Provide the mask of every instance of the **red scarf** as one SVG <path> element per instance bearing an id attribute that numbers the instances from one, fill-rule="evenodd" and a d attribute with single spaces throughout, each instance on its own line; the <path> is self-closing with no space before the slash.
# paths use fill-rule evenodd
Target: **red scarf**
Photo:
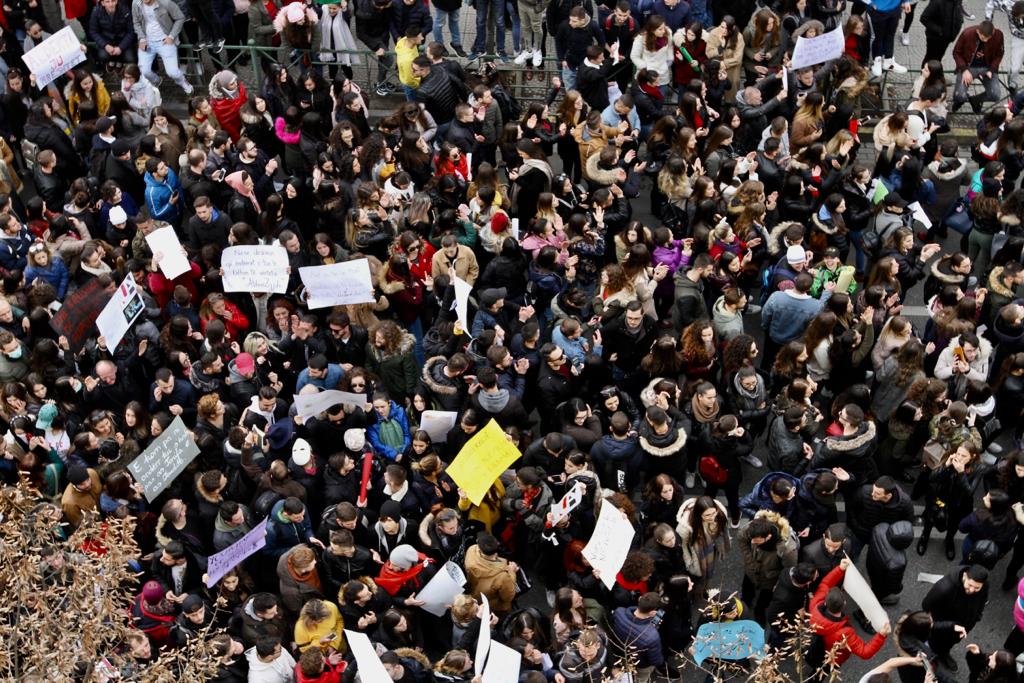
<path id="1" fill-rule="evenodd" d="M 649 84 L 641 84 L 640 89 L 649 96 L 661 103 L 664 99 L 664 96 L 659 87 L 655 84 Z"/>
<path id="2" fill-rule="evenodd" d="M 616 583 L 631 592 L 638 592 L 642 594 L 648 592 L 648 584 L 646 580 L 642 580 L 633 582 L 626 580 L 620 571 L 616 576 Z"/>
<path id="3" fill-rule="evenodd" d="M 406 583 L 415 578 L 424 568 L 424 561 L 428 558 L 423 554 L 418 552 L 418 559 L 417 563 L 407 570 L 399 570 L 389 560 L 383 567 L 379 576 L 375 581 L 382 588 L 391 596 L 396 595 Z"/>

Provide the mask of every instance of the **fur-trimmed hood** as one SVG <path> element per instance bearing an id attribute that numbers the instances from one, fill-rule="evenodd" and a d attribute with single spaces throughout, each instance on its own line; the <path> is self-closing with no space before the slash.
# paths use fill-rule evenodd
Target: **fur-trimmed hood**
<path id="1" fill-rule="evenodd" d="M 779 222 L 770 232 L 769 241 L 767 246 L 769 253 L 774 256 L 781 256 L 783 251 L 782 247 L 785 231 L 792 225 L 803 225 L 799 223 L 792 221 Z"/>
<path id="2" fill-rule="evenodd" d="M 932 263 L 930 270 L 930 274 L 942 283 L 947 284 L 962 285 L 967 282 L 968 276 L 958 273 L 952 272 L 949 265 L 951 261 L 951 256 L 947 255 Z"/>
<path id="3" fill-rule="evenodd" d="M 812 223 L 815 228 L 829 235 L 835 235 L 838 231 L 838 227 L 833 221 L 824 222 L 816 211 L 812 216 Z"/>
<path id="4" fill-rule="evenodd" d="M 639 430 L 639 443 L 645 452 L 655 457 L 666 457 L 679 454 L 680 450 L 685 446 L 687 439 L 686 430 L 673 419 L 669 425 L 669 431 L 664 435 L 656 435 L 653 429 L 645 420 L 641 424 Z"/>
<path id="5" fill-rule="evenodd" d="M 992 269 L 989 276 L 988 285 L 989 292 L 1011 300 L 1017 297 L 1013 290 L 1003 284 L 1000 279 L 1004 269 L 1001 265 Z"/>
<path id="6" fill-rule="evenodd" d="M 443 356 L 436 356 L 426 360 L 421 373 L 423 383 L 433 392 L 442 395 L 453 395 L 457 393 L 457 388 L 445 382 L 444 368 L 449 360 Z"/>
<path id="7" fill-rule="evenodd" d="M 600 155 L 596 153 L 587 158 L 585 168 L 586 176 L 595 183 L 602 185 L 610 185 L 615 184 L 618 180 L 617 173 L 618 167 L 608 170 L 603 169 L 599 167 Z"/>
<path id="8" fill-rule="evenodd" d="M 755 515 L 755 519 L 761 518 L 766 519 L 778 527 L 779 531 L 780 541 L 783 542 L 789 538 L 792 532 L 790 524 L 788 520 L 778 512 L 770 510 L 759 510 Z"/>
<path id="9" fill-rule="evenodd" d="M 319 16 L 315 11 L 299 2 L 293 2 L 282 7 L 275 17 L 273 22 L 276 32 L 281 33 L 288 24 L 293 22 L 289 19 L 289 15 L 300 10 L 304 10 L 306 21 L 313 25 L 319 22 Z"/>
<path id="10" fill-rule="evenodd" d="M 927 168 L 936 179 L 947 182 L 956 180 L 964 175 L 967 169 L 967 165 L 964 161 L 957 158 L 941 158 L 932 161 L 928 164 Z"/>
<path id="11" fill-rule="evenodd" d="M 814 19 L 810 19 L 802 24 L 793 31 L 791 38 L 795 44 L 797 38 L 804 37 L 807 32 L 813 29 L 816 33 L 816 36 L 820 36 L 825 33 L 825 28 L 822 22 Z"/>
<path id="12" fill-rule="evenodd" d="M 850 436 L 843 435 L 826 437 L 825 444 L 832 452 L 850 453 L 866 447 L 875 439 L 877 431 L 874 422 L 870 420 L 865 420 L 858 428 L 857 432 Z"/>

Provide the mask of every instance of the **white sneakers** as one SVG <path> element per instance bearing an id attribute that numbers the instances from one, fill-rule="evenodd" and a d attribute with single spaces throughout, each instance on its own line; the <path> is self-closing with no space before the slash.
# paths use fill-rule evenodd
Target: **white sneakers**
<path id="1" fill-rule="evenodd" d="M 884 60 L 883 69 L 891 71 L 895 73 L 908 73 L 908 68 L 899 64 L 892 58 L 888 58 Z"/>
<path id="2" fill-rule="evenodd" d="M 910 46 L 910 34 L 907 32 L 903 32 L 900 39 L 902 45 L 906 46 Z"/>
<path id="3" fill-rule="evenodd" d="M 872 64 L 871 71 L 874 77 L 878 78 L 881 77 L 883 70 L 901 74 L 909 72 L 907 67 L 900 65 L 892 58 L 875 57 Z"/>
<path id="4" fill-rule="evenodd" d="M 543 60 L 542 49 L 533 50 L 525 49 L 513 60 L 516 65 L 522 66 L 525 65 L 532 60 L 532 66 L 535 68 L 539 68 L 542 64 Z"/>

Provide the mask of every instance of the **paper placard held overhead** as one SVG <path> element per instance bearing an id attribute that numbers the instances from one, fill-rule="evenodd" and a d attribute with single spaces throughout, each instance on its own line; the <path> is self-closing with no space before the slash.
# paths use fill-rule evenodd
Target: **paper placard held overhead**
<path id="1" fill-rule="evenodd" d="M 266 543 L 266 527 L 269 520 L 265 519 L 234 543 L 218 553 L 209 556 L 208 560 L 206 584 L 208 588 L 212 587 L 226 574 L 232 569 L 257 551 L 264 547 Z"/>
<path id="2" fill-rule="evenodd" d="M 222 281 L 225 292 L 251 292 L 286 293 L 289 279 L 287 251 L 283 247 L 267 245 L 255 246 L 235 246 L 226 248 L 223 253 L 221 263 L 224 273 Z"/>
<path id="3" fill-rule="evenodd" d="M 393 683 L 391 678 L 380 659 L 370 640 L 366 634 L 345 629 L 343 633 L 357 664 L 359 680 L 363 683 Z"/>
<path id="4" fill-rule="evenodd" d="M 517 448 L 512 445 L 496 421 L 492 420 L 469 439 L 447 470 L 448 475 L 464 490 L 469 498 L 475 505 L 479 505 L 494 482 L 521 454 Z"/>
<path id="5" fill-rule="evenodd" d="M 888 615 L 867 583 L 852 561 L 845 573 L 843 584 L 843 589 L 860 608 L 875 630 L 880 631 L 885 623 L 889 621 Z"/>
<path id="6" fill-rule="evenodd" d="M 481 593 L 480 598 L 482 605 L 480 615 L 480 621 L 481 625 L 479 633 L 473 660 L 475 673 L 479 675 L 485 670 L 485 666 L 491 646 L 491 632 L 490 625 L 491 611 L 489 606 L 489 602 L 485 594 Z"/>
<path id="7" fill-rule="evenodd" d="M 59 76 L 65 73 L 86 60 L 86 55 L 79 40 L 70 26 L 66 26 L 23 55 L 22 59 L 36 80 L 36 87 L 43 89 Z"/>
<path id="8" fill-rule="evenodd" d="M 599 570 L 601 574 L 601 580 L 609 590 L 613 587 L 616 577 L 628 554 L 635 530 L 623 513 L 606 499 L 602 504 L 596 525 L 592 535 L 582 553 L 594 569 Z"/>
<path id="9" fill-rule="evenodd" d="M 839 58 L 845 51 L 845 41 L 842 26 L 814 38 L 798 37 L 789 65 L 793 69 L 800 69 L 805 67 L 818 65 Z"/>
<path id="10" fill-rule="evenodd" d="M 482 683 L 508 683 L 518 681 L 523 657 L 519 652 L 496 641 L 490 644 L 487 660 L 487 665 L 482 676 Z"/>
<path id="11" fill-rule="evenodd" d="M 146 498 L 151 501 L 171 483 L 199 453 L 199 449 L 188 432 L 180 416 L 177 416 L 164 432 L 140 455 L 128 465 L 129 471 L 143 487 Z"/>
<path id="12" fill-rule="evenodd" d="M 445 563 L 429 582 L 417 594 L 417 599 L 422 601 L 426 604 L 419 606 L 424 610 L 439 617 L 443 616 L 456 597 L 462 593 L 467 580 L 461 568 L 450 561 Z"/>
<path id="13" fill-rule="evenodd" d="M 337 404 L 345 404 L 363 407 L 368 402 L 366 394 L 357 394 L 335 390 L 326 390 L 318 393 L 293 395 L 293 400 L 298 414 L 304 416 L 314 416 Z"/>
<path id="14" fill-rule="evenodd" d="M 368 260 L 364 258 L 351 261 L 321 266 L 304 267 L 299 269 L 300 278 L 305 286 L 308 297 L 307 304 L 310 309 L 315 309 L 338 305 L 372 303 L 376 300 Z"/>
<path id="15" fill-rule="evenodd" d="M 111 298 L 96 319 L 96 325 L 101 335 L 105 337 L 106 347 L 112 351 L 116 348 L 128 330 L 144 309 L 144 304 L 132 274 L 129 274 L 116 290 Z"/>
<path id="16" fill-rule="evenodd" d="M 441 443 L 446 442 L 448 431 L 458 422 L 458 413 L 455 411 L 446 411 L 428 410 L 423 412 L 420 423 L 420 428 L 428 433 L 433 443 Z"/>
<path id="17" fill-rule="evenodd" d="M 159 268 L 166 278 L 173 279 L 191 270 L 191 266 L 187 258 L 182 252 L 182 247 L 179 239 L 173 228 L 168 226 L 153 231 L 144 237 L 154 256 L 159 253 L 161 257 L 159 264 Z"/>
<path id="18" fill-rule="evenodd" d="M 468 299 L 473 287 L 468 283 L 454 275 L 452 278 L 452 283 L 455 289 L 455 300 L 454 302 L 457 318 L 463 330 L 470 330 L 470 322 L 468 318 Z"/>

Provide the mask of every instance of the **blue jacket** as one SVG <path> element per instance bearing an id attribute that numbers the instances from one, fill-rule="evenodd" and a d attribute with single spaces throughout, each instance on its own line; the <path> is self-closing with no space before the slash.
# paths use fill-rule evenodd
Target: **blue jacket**
<path id="1" fill-rule="evenodd" d="M 612 628 L 618 642 L 623 643 L 628 643 L 637 657 L 637 668 L 652 667 L 660 667 L 665 662 L 660 636 L 651 619 L 639 620 L 634 616 L 635 607 L 618 607 L 612 614 Z"/>
<path id="2" fill-rule="evenodd" d="M 784 472 L 770 472 L 759 481 L 750 492 L 740 500 L 740 509 L 742 514 L 752 520 L 759 510 L 767 510 L 776 512 L 789 519 L 795 507 L 795 496 L 781 505 L 776 505 L 773 501 L 770 494 L 771 487 L 776 480 L 785 479 L 789 481 L 795 491 L 799 490 L 800 483 L 797 478 Z"/>
<path id="3" fill-rule="evenodd" d="M 824 292 L 821 300 L 808 296 L 794 296 L 795 290 L 775 291 L 768 299 L 762 311 L 762 327 L 776 343 L 784 344 L 800 337 L 811 320 L 821 311 L 825 301 L 830 297 L 831 291 Z"/>
<path id="4" fill-rule="evenodd" d="M 602 121 L 608 126 L 613 127 L 617 127 L 622 119 L 619 114 L 615 110 L 614 102 L 607 106 L 602 113 Z M 641 124 L 636 107 L 633 107 L 627 115 L 628 122 L 632 128 L 637 129 L 641 128 Z"/>
<path id="5" fill-rule="evenodd" d="M 907 0 L 874 0 L 869 3 L 872 8 L 879 12 L 889 12 L 899 8 L 902 3 Z"/>
<path id="6" fill-rule="evenodd" d="M 33 242 L 32 235 L 23 227 L 17 236 L 0 235 L 0 267 L 7 271 L 18 269 L 24 270 L 27 264 L 27 258 L 28 250 Z"/>
<path id="7" fill-rule="evenodd" d="M 283 517 L 284 500 L 279 500 L 273 507 L 269 516 L 266 531 L 266 543 L 262 552 L 266 555 L 276 558 L 280 557 L 293 547 L 299 544 L 308 542 L 314 535 L 312 530 L 308 509 L 302 522 L 296 523 Z"/>
<path id="8" fill-rule="evenodd" d="M 32 282 L 38 278 L 51 285 L 55 288 L 58 300 L 63 300 L 67 290 L 69 279 L 69 274 L 67 268 L 60 257 L 55 254 L 52 256 L 48 267 L 44 269 L 34 265 L 26 266 L 25 273 L 26 285 L 31 285 Z"/>
<path id="9" fill-rule="evenodd" d="M 168 169 L 168 176 L 162 181 L 157 181 L 148 171 L 144 175 L 146 204 L 152 219 L 173 222 L 181 215 L 179 207 L 181 194 L 181 186 L 177 176 L 173 170 Z M 179 196 L 179 204 L 174 204 L 170 202 L 171 197 L 176 191 Z"/>
<path id="10" fill-rule="evenodd" d="M 570 363 L 581 365 L 585 363 L 587 352 L 584 347 L 586 340 L 583 336 L 570 340 L 565 337 L 561 331 L 559 325 L 555 325 L 552 331 L 552 342 L 563 350 Z M 603 350 L 600 345 L 596 345 L 591 352 L 595 355 L 600 356 Z"/>
<path id="11" fill-rule="evenodd" d="M 403 408 L 391 400 L 389 414 L 385 421 L 375 409 L 376 421 L 367 430 L 367 437 L 374 450 L 390 460 L 395 460 L 398 455 L 405 452 L 411 446 L 411 435 L 407 416 Z M 383 422 L 392 420 L 396 421 L 401 426 L 404 438 L 401 448 L 395 448 L 385 445 L 381 440 L 380 429 Z"/>
<path id="12" fill-rule="evenodd" d="M 304 386 L 311 384 L 323 390 L 335 389 L 344 375 L 344 369 L 339 365 L 329 363 L 326 370 L 327 374 L 322 378 L 311 378 L 309 374 L 309 369 L 305 368 L 299 373 L 296 386 L 296 393 L 300 392 Z"/>
<path id="13" fill-rule="evenodd" d="M 660 16 L 664 18 L 667 25 L 674 32 L 684 27 L 690 22 L 690 4 L 685 0 L 680 0 L 674 7 L 670 8 L 666 5 L 664 0 L 655 0 L 652 14 Z"/>

